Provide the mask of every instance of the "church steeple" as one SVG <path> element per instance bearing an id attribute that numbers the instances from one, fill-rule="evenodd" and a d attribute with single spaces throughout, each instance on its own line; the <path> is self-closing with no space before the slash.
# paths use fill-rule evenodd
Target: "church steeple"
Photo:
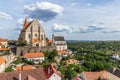
<path id="1" fill-rule="evenodd" d="M 24 23 L 24 27 L 25 29 L 28 25 L 28 21 L 26 16 Z"/>

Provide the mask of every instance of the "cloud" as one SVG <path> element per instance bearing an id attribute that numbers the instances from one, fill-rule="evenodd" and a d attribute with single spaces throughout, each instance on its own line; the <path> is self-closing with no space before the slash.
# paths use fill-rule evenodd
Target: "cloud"
<path id="1" fill-rule="evenodd" d="M 36 18 L 41 20 L 44 21 L 48 21 L 53 19 L 60 14 L 64 13 L 63 12 L 63 7 L 62 7 L 59 5 L 48 2 L 36 2 L 35 4 L 31 4 L 27 5 L 24 6 L 24 10 L 25 14 L 26 14 L 30 17 L 32 18 Z"/>
<path id="2" fill-rule="evenodd" d="M 52 28 L 53 28 L 53 31 L 56 32 L 63 32 L 76 33 L 86 33 L 95 32 L 102 31 L 106 29 L 103 23 L 93 24 L 89 25 L 85 27 L 81 27 L 77 28 L 79 27 L 74 27 L 66 25 L 59 24 L 55 23 Z"/>
<path id="3" fill-rule="evenodd" d="M 11 16 L 9 14 L 2 12 L 0 12 L 0 18 L 9 20 L 14 18 L 11 17 L 13 16 Z"/>
<path id="4" fill-rule="evenodd" d="M 104 33 L 120 33 L 120 30 L 108 30 L 110 29 L 102 31 Z"/>

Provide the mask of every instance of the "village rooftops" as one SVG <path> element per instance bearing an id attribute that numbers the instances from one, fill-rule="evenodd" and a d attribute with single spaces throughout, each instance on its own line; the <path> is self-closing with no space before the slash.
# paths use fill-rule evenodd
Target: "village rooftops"
<path id="1" fill-rule="evenodd" d="M 0 38 L 0 42 L 7 42 L 7 40 L 2 38 Z"/>
<path id="2" fill-rule="evenodd" d="M 0 52 L 1 51 L 9 50 L 9 48 L 0 48 Z"/>
<path id="3" fill-rule="evenodd" d="M 25 53 L 23 57 L 26 58 L 35 58 L 40 57 L 44 57 L 44 53 L 40 52 L 36 52 L 34 53 Z"/>
<path id="4" fill-rule="evenodd" d="M 0 65 L 4 63 L 5 62 L 5 58 L 0 57 Z"/>
<path id="5" fill-rule="evenodd" d="M 85 80 L 99 80 L 97 79 L 101 78 L 101 80 L 106 80 L 107 78 L 107 71 L 105 70 L 98 72 L 82 72 L 82 76 L 80 77 L 84 76 Z"/>
<path id="6" fill-rule="evenodd" d="M 16 67 L 16 71 L 25 70 L 33 69 L 35 68 L 31 65 L 26 65 L 28 66 L 18 66 Z"/>
<path id="7" fill-rule="evenodd" d="M 43 69 L 38 68 L 38 69 L 22 70 L 21 73 L 21 80 L 46 80 L 45 74 Z M 20 72 L 18 71 L 14 71 L 10 72 L 0 73 L 0 80 L 19 80 L 20 74 Z"/>

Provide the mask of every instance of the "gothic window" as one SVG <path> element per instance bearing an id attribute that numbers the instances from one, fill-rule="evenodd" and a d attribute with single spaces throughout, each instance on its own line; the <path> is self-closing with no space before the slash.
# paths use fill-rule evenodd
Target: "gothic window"
<path id="1" fill-rule="evenodd" d="M 37 37 L 37 34 L 35 34 L 35 37 Z"/>
<path id="2" fill-rule="evenodd" d="M 41 37 L 42 41 L 44 38 L 44 36 L 42 34 Z"/>
<path id="3" fill-rule="evenodd" d="M 28 34 L 29 39 L 30 38 L 30 34 Z"/>

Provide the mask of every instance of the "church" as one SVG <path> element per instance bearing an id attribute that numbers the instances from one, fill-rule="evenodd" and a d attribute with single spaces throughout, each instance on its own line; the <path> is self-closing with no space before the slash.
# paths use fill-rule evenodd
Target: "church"
<path id="1" fill-rule="evenodd" d="M 30 22 L 29 23 L 26 17 L 24 23 L 24 24 L 19 36 L 19 40 L 24 41 L 26 41 L 28 45 L 28 46 L 35 47 L 39 47 L 46 46 L 46 35 L 44 30 L 39 22 L 40 21 L 36 19 Z"/>

